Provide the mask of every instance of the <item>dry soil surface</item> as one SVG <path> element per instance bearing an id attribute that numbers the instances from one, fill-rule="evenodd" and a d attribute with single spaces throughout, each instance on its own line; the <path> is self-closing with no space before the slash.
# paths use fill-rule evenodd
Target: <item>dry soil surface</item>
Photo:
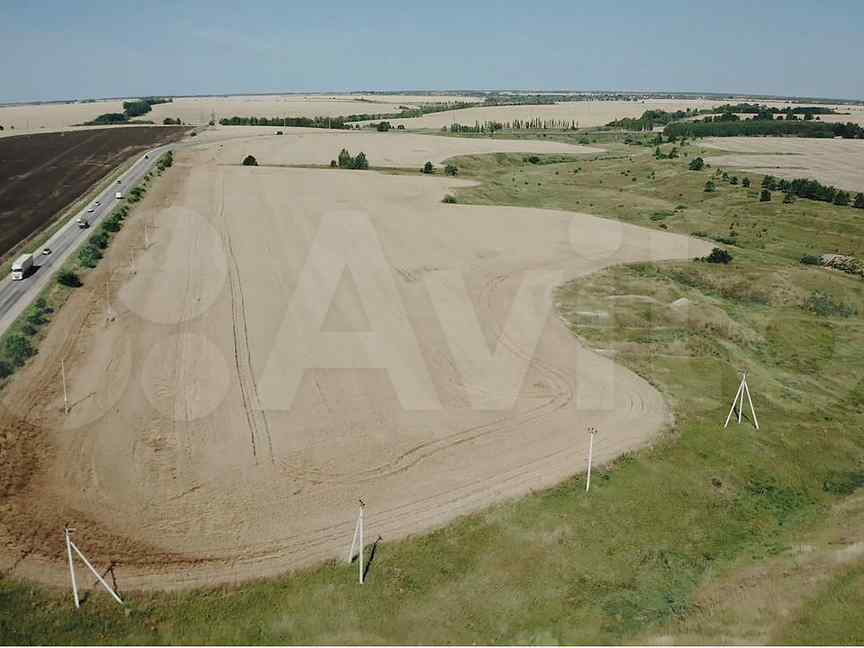
<path id="1" fill-rule="evenodd" d="M 566 155 L 601 154 L 603 149 L 554 142 L 444 137 L 395 131 L 388 132 L 292 128 L 283 130 L 284 136 L 273 136 L 276 129 L 250 126 L 219 127 L 205 130 L 198 138 L 201 144 L 209 146 L 211 142 L 225 143 L 215 151 L 216 161 L 226 164 L 238 164 L 248 155 L 252 154 L 260 165 L 327 165 L 338 156 L 341 149 L 346 147 L 353 156 L 364 151 L 372 167 L 420 167 L 427 161 L 439 164 L 449 158 L 461 155 L 491 153 L 541 153 Z M 248 133 L 248 138 L 239 138 Z"/>
<path id="2" fill-rule="evenodd" d="M 757 137 L 730 137 L 726 138 L 707 138 L 703 144 L 733 153 L 709 157 L 705 160 L 715 166 L 739 168 L 743 170 L 790 179 L 806 177 L 851 191 L 864 191 L 864 140 Z"/>
<path id="3" fill-rule="evenodd" d="M 352 114 L 399 112 L 399 105 L 416 106 L 426 103 L 478 101 L 476 98 L 456 96 L 344 95 L 263 95 L 255 96 L 193 97 L 177 97 L 171 103 L 155 105 L 150 113 L 139 118 L 161 124 L 165 117 L 179 118 L 185 123 L 199 125 L 208 123 L 214 114 L 217 119 L 234 116 L 278 117 L 283 116 L 336 116 Z M 31 132 L 41 130 L 55 130 L 88 121 L 103 113 L 122 112 L 122 100 L 85 103 L 53 104 L 28 104 L 0 106 L 0 123 L 7 131 L 11 125 L 17 132 Z"/>
<path id="4" fill-rule="evenodd" d="M 404 124 L 406 128 L 417 129 L 424 128 L 439 129 L 455 122 L 472 126 L 477 121 L 481 122 L 490 121 L 511 122 L 516 119 L 527 120 L 538 118 L 544 120 L 560 120 L 575 121 L 580 128 L 606 125 L 611 121 L 626 117 L 639 117 L 647 110 L 659 110 L 674 111 L 678 110 L 712 108 L 727 102 L 703 100 L 645 100 L 643 101 L 582 101 L 564 102 L 546 105 L 523 105 L 480 107 L 429 114 L 417 118 L 390 120 L 393 125 Z"/>
<path id="5" fill-rule="evenodd" d="M 101 565 L 117 560 L 116 575 L 123 589 L 183 587 L 273 574 L 346 554 L 360 497 L 367 502 L 367 538 L 391 540 L 438 526 L 496 501 L 548 486 L 585 468 L 586 425 L 601 428 L 594 450 L 598 464 L 650 442 L 671 416 L 661 395 L 637 375 L 582 346 L 558 318 L 551 298 L 554 285 L 616 263 L 700 256 L 710 247 L 704 242 L 567 211 L 441 204 L 442 195 L 465 180 L 341 170 L 224 165 L 249 149 L 245 141 L 184 150 L 121 233 L 106 259 L 60 313 L 38 356 L 6 390 L 0 426 L 0 454 L 5 470 L 0 483 L 0 566 L 15 576 L 64 583 L 62 524 L 74 523 L 78 545 Z M 64 358 L 72 413 L 65 417 L 58 362 Z M 306 146 L 285 136 L 264 145 L 289 150 Z M 343 140 L 334 133 L 326 155 Z"/>

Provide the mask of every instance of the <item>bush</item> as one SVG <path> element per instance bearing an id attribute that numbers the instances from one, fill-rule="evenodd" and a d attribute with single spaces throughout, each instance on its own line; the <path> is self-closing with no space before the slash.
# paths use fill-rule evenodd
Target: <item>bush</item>
<path id="1" fill-rule="evenodd" d="M 849 194 L 845 191 L 838 191 L 835 196 L 833 203 L 838 206 L 848 206 L 850 202 L 850 198 Z"/>
<path id="2" fill-rule="evenodd" d="M 458 169 L 454 163 L 448 163 L 445 168 L 445 174 L 449 176 L 456 176 L 458 173 Z"/>
<path id="3" fill-rule="evenodd" d="M 766 189 L 762 189 L 761 193 L 760 194 L 760 202 L 766 202 L 771 201 L 771 193 L 770 191 Z"/>
<path id="4" fill-rule="evenodd" d="M 5 378 L 9 376 L 13 373 L 13 367 L 9 363 L 4 360 L 0 360 L 0 379 Z"/>
<path id="5" fill-rule="evenodd" d="M 390 123 L 387 121 L 383 121 L 378 123 L 376 127 L 378 132 L 385 132 L 389 131 L 392 127 Z"/>
<path id="6" fill-rule="evenodd" d="M 354 160 L 348 151 L 348 150 L 343 148 L 340 152 L 338 156 L 338 166 L 341 168 L 353 168 Z"/>
<path id="7" fill-rule="evenodd" d="M 330 168 L 337 168 L 337 161 L 335 160 L 331 160 L 330 164 Z"/>
<path id="8" fill-rule="evenodd" d="M 854 202 L 853 207 L 856 208 L 860 209 L 864 209 L 864 193 L 858 193 Z"/>
<path id="9" fill-rule="evenodd" d="M 14 333 L 6 337 L 5 346 L 5 353 L 14 366 L 20 367 L 31 357 L 35 354 L 35 350 L 29 339 L 20 334 Z"/>
<path id="10" fill-rule="evenodd" d="M 800 263 L 806 265 L 820 265 L 819 257 L 812 255 L 808 255 L 804 254 L 800 259 Z"/>
<path id="11" fill-rule="evenodd" d="M 79 262 L 84 266 L 90 268 L 94 268 L 103 255 L 99 249 L 91 245 L 87 245 L 79 251 L 78 258 Z"/>
<path id="12" fill-rule="evenodd" d="M 38 327 L 42 325 L 47 321 L 41 309 L 34 305 L 27 310 L 25 317 L 26 322 L 31 326 Z"/>
<path id="13" fill-rule="evenodd" d="M 708 180 L 705 184 L 704 191 L 709 193 L 717 191 L 716 190 L 716 186 L 713 180 Z"/>
<path id="14" fill-rule="evenodd" d="M 724 264 L 729 264 L 733 258 L 731 254 L 727 251 L 718 247 L 714 247 L 709 255 L 701 259 L 704 261 L 710 263 Z"/>
<path id="15" fill-rule="evenodd" d="M 738 185 L 739 181 L 738 177 L 736 176 L 732 176 L 730 179 L 730 184 L 733 185 Z"/>
<path id="16" fill-rule="evenodd" d="M 812 312 L 821 317 L 833 316 L 849 318 L 857 313 L 856 307 L 837 301 L 835 301 L 830 294 L 814 289 L 801 306 L 806 310 Z"/>
<path id="17" fill-rule="evenodd" d="M 258 166 L 258 163 L 255 157 L 251 155 L 248 155 L 243 159 L 242 164 L 244 166 Z"/>
<path id="18" fill-rule="evenodd" d="M 365 170 L 369 168 L 369 164 L 364 152 L 361 151 L 354 159 L 353 164 L 353 169 Z"/>
<path id="19" fill-rule="evenodd" d="M 742 179 L 742 186 L 745 188 L 750 188 L 751 184 L 750 178 L 746 177 Z"/>
<path id="20" fill-rule="evenodd" d="M 90 237 L 89 244 L 103 250 L 107 247 L 110 241 L 110 236 L 107 231 L 102 231 Z"/>
<path id="21" fill-rule="evenodd" d="M 434 169 L 433 165 L 431 161 L 427 161 L 423 167 L 422 172 L 426 174 L 430 174 L 434 173 Z"/>
<path id="22" fill-rule="evenodd" d="M 455 204 L 457 201 L 455 197 L 451 194 L 446 194 L 442 200 L 443 203 L 451 204 Z"/>
<path id="23" fill-rule="evenodd" d="M 763 178 L 762 188 L 769 191 L 772 191 L 776 189 L 776 179 L 772 176 L 768 175 Z"/>
<path id="24" fill-rule="evenodd" d="M 82 286 L 82 283 L 78 275 L 74 272 L 70 270 L 63 270 L 57 275 L 57 280 L 60 285 L 73 288 Z"/>

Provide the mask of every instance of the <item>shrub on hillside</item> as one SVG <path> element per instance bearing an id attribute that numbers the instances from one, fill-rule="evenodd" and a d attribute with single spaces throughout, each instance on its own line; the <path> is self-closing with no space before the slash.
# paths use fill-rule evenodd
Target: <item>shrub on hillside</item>
<path id="1" fill-rule="evenodd" d="M 856 314 L 857 310 L 854 306 L 837 301 L 829 294 L 818 290 L 814 290 L 803 303 L 802 307 L 806 310 L 823 317 L 832 316 L 848 318 Z"/>
<path id="2" fill-rule="evenodd" d="M 20 334 L 14 333 L 9 335 L 6 339 L 4 348 L 6 355 L 14 366 L 21 366 L 31 357 L 35 354 L 35 350 L 30 340 Z"/>
<path id="3" fill-rule="evenodd" d="M 702 260 L 709 263 L 722 264 L 729 264 L 733 258 L 729 252 L 721 248 L 714 247 L 709 255 L 702 257 Z"/>
<path id="4" fill-rule="evenodd" d="M 79 262 L 84 266 L 90 268 L 95 268 L 99 261 L 103 256 L 100 250 L 94 246 L 90 245 L 87 245 L 79 251 L 78 258 Z"/>
<path id="5" fill-rule="evenodd" d="M 82 286 L 82 283 L 78 275 L 74 272 L 70 270 L 63 270 L 57 275 L 57 280 L 60 285 L 73 288 Z"/>

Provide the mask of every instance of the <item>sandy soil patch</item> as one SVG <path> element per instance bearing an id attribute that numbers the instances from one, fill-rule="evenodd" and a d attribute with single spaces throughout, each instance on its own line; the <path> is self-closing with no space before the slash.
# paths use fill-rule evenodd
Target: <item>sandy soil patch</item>
<path id="1" fill-rule="evenodd" d="M 715 166 L 733 167 L 748 171 L 791 179 L 805 177 L 852 191 L 864 191 L 864 140 L 789 138 L 766 137 L 762 138 L 730 137 L 726 138 L 707 138 L 703 143 L 708 146 L 734 152 L 730 154 L 707 157 L 706 161 Z"/>
<path id="2" fill-rule="evenodd" d="M 490 503 L 553 484 L 583 468 L 588 424 L 601 428 L 594 454 L 599 463 L 649 442 L 670 417 L 659 392 L 631 372 L 581 346 L 555 314 L 551 287 L 614 263 L 698 256 L 711 247 L 703 242 L 576 213 L 547 210 L 441 204 L 442 195 L 463 180 L 344 171 L 220 165 L 218 145 L 179 152 L 174 166 L 120 235 L 91 291 L 81 290 L 64 310 L 37 358 L 5 394 L 1 425 L 6 471 L 0 490 L 0 566 L 16 575 L 59 583 L 65 579 L 61 525 L 74 520 L 80 546 L 97 559 L 120 561 L 115 573 L 123 588 L 172 588 L 272 574 L 344 554 L 351 536 L 358 495 L 367 501 L 368 537 L 390 540 L 438 526 Z M 58 358 L 65 357 L 73 413 L 63 419 Z M 315 345 L 297 322 L 317 318 L 324 345 Z M 115 319 L 106 324 L 103 289 L 110 272 Z M 149 223 L 151 245 L 143 250 L 144 219 Z M 135 274 L 128 269 L 129 248 L 135 248 Z M 282 138 L 283 150 L 306 146 Z M 349 271 L 331 261 L 352 258 Z"/>

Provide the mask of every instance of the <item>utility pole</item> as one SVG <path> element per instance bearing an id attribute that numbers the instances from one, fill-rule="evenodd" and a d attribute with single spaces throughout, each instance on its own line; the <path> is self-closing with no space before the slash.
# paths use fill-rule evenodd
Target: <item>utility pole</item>
<path id="1" fill-rule="evenodd" d="M 66 381 L 65 376 L 65 364 L 63 359 L 61 357 L 60 365 L 61 363 L 61 374 L 63 390 L 64 404 L 64 413 L 68 415 L 69 411 L 68 398 Z"/>
<path id="2" fill-rule="evenodd" d="M 587 472 L 586 489 L 586 493 L 588 493 L 590 489 L 591 475 L 593 456 L 593 446 L 594 438 L 598 431 L 595 427 L 588 427 L 589 441 L 589 448 Z"/>

